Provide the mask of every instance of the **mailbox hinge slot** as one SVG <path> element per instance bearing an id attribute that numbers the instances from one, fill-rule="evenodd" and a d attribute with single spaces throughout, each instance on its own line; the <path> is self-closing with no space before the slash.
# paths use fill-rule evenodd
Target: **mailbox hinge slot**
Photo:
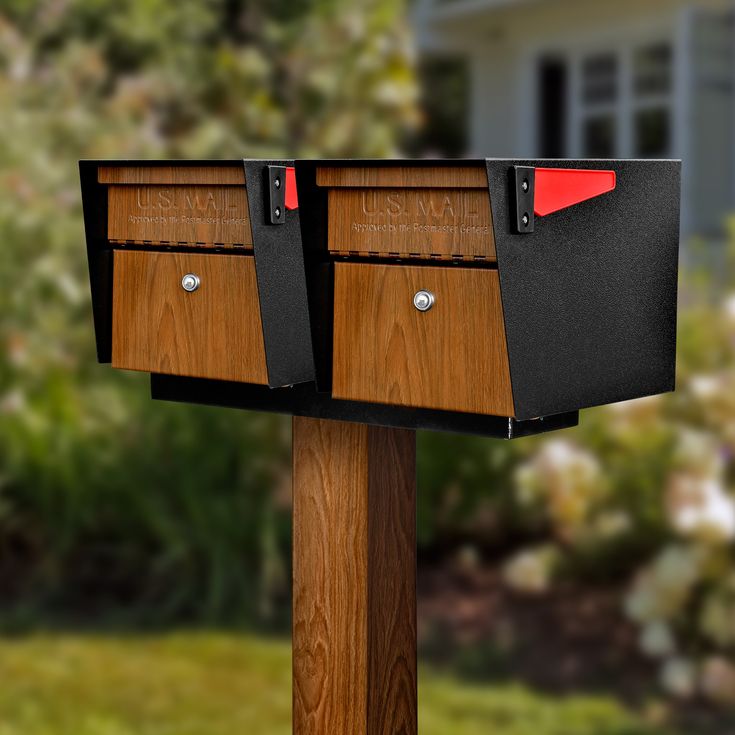
<path id="1" fill-rule="evenodd" d="M 514 166 L 511 172 L 511 198 L 513 210 L 511 214 L 514 231 L 518 234 L 526 234 L 534 232 L 535 222 L 534 206 L 535 194 L 535 168 L 527 166 Z"/>
<path id="2" fill-rule="evenodd" d="M 285 223 L 286 219 L 285 215 L 286 205 L 286 166 L 269 165 L 267 168 L 267 200 L 266 205 L 268 209 L 268 221 L 274 225 L 281 225 Z"/>

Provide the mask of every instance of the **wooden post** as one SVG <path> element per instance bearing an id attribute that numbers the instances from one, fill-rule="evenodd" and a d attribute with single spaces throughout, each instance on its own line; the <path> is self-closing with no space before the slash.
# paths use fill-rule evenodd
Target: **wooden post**
<path id="1" fill-rule="evenodd" d="M 345 422 L 294 417 L 293 422 L 293 705 L 294 735 L 417 735 L 416 623 L 415 432 Z"/>

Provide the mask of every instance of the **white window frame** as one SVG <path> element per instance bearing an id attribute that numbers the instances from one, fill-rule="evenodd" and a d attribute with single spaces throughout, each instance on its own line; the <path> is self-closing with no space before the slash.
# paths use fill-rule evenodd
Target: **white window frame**
<path id="1" fill-rule="evenodd" d="M 665 105 L 668 109 L 670 117 L 670 131 L 669 150 L 663 153 L 664 157 L 672 155 L 679 149 L 679 107 L 676 93 L 680 77 L 679 61 L 680 47 L 676 24 L 663 26 L 646 24 L 616 27 L 593 37 L 579 33 L 574 37 L 557 38 L 553 44 L 538 44 L 529 49 L 522 64 L 525 80 L 530 82 L 534 93 L 526 98 L 520 106 L 521 119 L 528 122 L 522 128 L 519 148 L 538 154 L 538 109 L 537 68 L 540 60 L 548 55 L 558 58 L 567 64 L 568 74 L 566 109 L 567 119 L 566 158 L 583 158 L 583 123 L 587 113 L 582 98 L 582 63 L 585 58 L 610 52 L 617 57 L 619 78 L 617 100 L 613 103 L 602 103 L 594 108 L 600 110 L 612 107 L 616 110 L 616 136 L 613 158 L 635 158 L 634 121 L 636 111 Z M 644 98 L 634 96 L 633 61 L 635 50 L 662 43 L 668 44 L 672 50 L 670 91 L 666 93 L 647 94 Z M 585 35 L 586 42 L 579 44 L 579 35 Z"/>
<path id="2" fill-rule="evenodd" d="M 673 139 L 675 107 L 674 93 L 675 79 L 674 42 L 665 36 L 628 41 L 612 46 L 576 50 L 567 56 L 569 79 L 567 107 L 568 118 L 567 147 L 572 157 L 585 157 L 583 134 L 585 121 L 589 118 L 607 112 L 615 112 L 615 139 L 613 157 L 620 158 L 638 157 L 635 148 L 635 118 L 638 111 L 666 107 L 670 117 L 670 131 L 669 150 L 662 152 L 664 157 L 671 155 L 674 144 Z M 660 44 L 668 44 L 672 51 L 671 68 L 671 85 L 668 92 L 636 94 L 634 88 L 634 57 L 636 52 L 642 48 Z M 616 59 L 618 76 L 617 99 L 612 102 L 587 104 L 583 99 L 582 70 L 585 60 L 593 56 L 610 54 Z"/>

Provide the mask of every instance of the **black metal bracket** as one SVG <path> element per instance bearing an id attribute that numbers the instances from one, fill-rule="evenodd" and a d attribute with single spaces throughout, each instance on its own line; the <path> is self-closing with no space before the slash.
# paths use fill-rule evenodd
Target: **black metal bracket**
<path id="1" fill-rule="evenodd" d="M 504 439 L 513 439 L 576 426 L 579 418 L 578 410 L 531 420 L 520 421 L 513 418 L 418 408 L 335 399 L 328 394 L 317 392 L 315 382 L 271 389 L 266 386 L 168 375 L 151 374 L 151 394 L 153 399 L 270 412 L 289 415 L 355 422 L 389 427 L 469 434 Z"/>
<path id="2" fill-rule="evenodd" d="M 511 181 L 513 192 L 511 199 L 515 205 L 512 214 L 512 220 L 517 234 L 525 234 L 534 232 L 535 225 L 534 204 L 535 180 L 535 168 L 526 166 L 514 166 L 512 170 Z"/>
<path id="3" fill-rule="evenodd" d="M 268 200 L 266 204 L 269 214 L 269 224 L 280 225 L 284 224 L 286 220 L 285 215 L 286 170 L 285 166 L 268 165 L 267 168 L 267 196 Z"/>

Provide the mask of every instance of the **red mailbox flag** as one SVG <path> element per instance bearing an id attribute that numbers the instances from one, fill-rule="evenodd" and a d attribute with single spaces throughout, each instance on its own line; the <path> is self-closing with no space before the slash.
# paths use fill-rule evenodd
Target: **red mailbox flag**
<path id="1" fill-rule="evenodd" d="M 537 216 L 544 216 L 614 190 L 616 186 L 616 172 L 609 170 L 592 170 L 549 168 L 535 168 L 535 184 L 534 211 Z"/>
<path id="2" fill-rule="evenodd" d="M 287 167 L 286 170 L 285 193 L 285 206 L 287 210 L 293 210 L 298 209 L 298 198 L 296 182 L 295 169 L 294 167 Z"/>

